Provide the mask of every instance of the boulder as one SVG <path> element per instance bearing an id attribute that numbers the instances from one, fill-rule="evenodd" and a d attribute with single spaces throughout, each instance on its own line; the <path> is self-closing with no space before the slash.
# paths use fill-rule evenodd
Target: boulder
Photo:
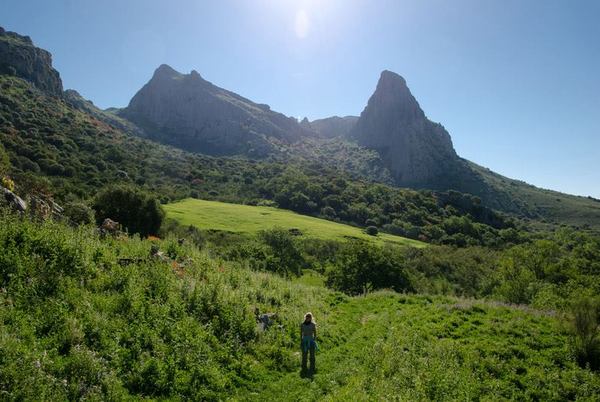
<path id="1" fill-rule="evenodd" d="M 0 193 L 2 194 L 5 201 L 11 209 L 20 212 L 25 212 L 27 209 L 27 203 L 13 192 L 1 186 L 0 187 Z"/>

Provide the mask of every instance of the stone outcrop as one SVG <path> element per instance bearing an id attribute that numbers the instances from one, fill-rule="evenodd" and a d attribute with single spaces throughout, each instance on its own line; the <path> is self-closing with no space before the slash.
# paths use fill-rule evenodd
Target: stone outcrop
<path id="1" fill-rule="evenodd" d="M 216 155 L 232 155 L 241 154 L 257 157 L 263 157 L 274 151 L 278 144 L 291 143 L 312 133 L 300 125 L 295 119 L 273 111 L 267 105 L 255 103 L 234 93 L 218 87 L 205 80 L 195 70 L 188 74 L 182 74 L 166 65 L 161 65 L 155 72 L 152 78 L 132 99 L 127 107 L 119 114 L 143 128 L 149 138 L 195 152 Z"/>
<path id="2" fill-rule="evenodd" d="M 2 195 L 2 198 L 0 198 L 0 206 L 5 203 L 11 209 L 21 213 L 27 211 L 27 203 L 13 192 L 10 190 L 0 185 L 0 195 Z"/>
<path id="3" fill-rule="evenodd" d="M 349 135 L 361 145 L 378 151 L 387 167 L 389 168 L 398 184 L 409 186 L 425 186 L 432 183 L 439 183 L 449 171 L 454 171 L 462 165 L 453 147 L 450 136 L 441 124 L 432 122 L 427 118 L 401 76 L 389 71 L 383 71 L 375 91 Z"/>
<path id="4" fill-rule="evenodd" d="M 52 56 L 48 51 L 35 47 L 31 39 L 27 36 L 22 36 L 14 32 L 6 31 L 0 27 L 0 74 L 4 74 L 13 75 L 26 80 L 33 84 L 39 89 L 53 96 L 61 96 L 63 89 L 59 73 L 52 66 Z"/>

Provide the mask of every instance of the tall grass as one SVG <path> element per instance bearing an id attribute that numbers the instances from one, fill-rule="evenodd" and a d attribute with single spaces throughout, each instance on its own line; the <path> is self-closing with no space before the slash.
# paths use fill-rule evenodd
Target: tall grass
<path id="1" fill-rule="evenodd" d="M 600 304 L 595 300 L 589 297 L 583 297 L 573 303 L 572 308 L 572 327 L 574 335 L 574 346 L 576 358 L 581 367 L 589 366 L 593 370 L 600 370 L 600 331 L 599 322 Z"/>

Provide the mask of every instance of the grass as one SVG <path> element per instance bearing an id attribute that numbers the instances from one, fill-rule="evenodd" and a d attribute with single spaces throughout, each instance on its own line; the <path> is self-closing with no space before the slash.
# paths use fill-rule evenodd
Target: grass
<path id="1" fill-rule="evenodd" d="M 317 361 L 317 373 L 311 377 L 303 377 L 296 371 L 284 373 L 266 383 L 256 387 L 257 392 L 248 394 L 247 390 L 231 399 L 260 401 L 269 399 L 306 401 L 387 400 L 569 400 L 573 399 L 594 400 L 600 384 L 597 374 L 580 369 L 573 363 L 568 346 L 568 339 L 556 317 L 538 312 L 455 298 L 398 295 L 390 292 L 378 292 L 365 297 L 331 298 L 325 308 L 316 313 L 321 338 Z M 581 380 L 591 386 L 585 390 L 577 385 Z"/>
<path id="2" fill-rule="evenodd" d="M 303 236 L 326 240 L 346 240 L 352 238 L 370 241 L 380 244 L 390 243 L 397 245 L 407 245 L 417 247 L 425 247 L 424 243 L 418 241 L 384 233 L 380 233 L 376 236 L 367 235 L 359 228 L 326 220 L 298 214 L 291 211 L 270 207 L 241 205 L 212 201 L 193 199 L 186 199 L 180 202 L 164 205 L 167 216 L 176 220 L 183 225 L 192 225 L 201 229 L 233 232 L 237 233 L 254 234 L 260 231 L 277 227 L 288 229 L 299 229 Z"/>
<path id="3" fill-rule="evenodd" d="M 93 228 L 74 229 L 53 222 L 38 223 L 0 214 L 0 369 L 0 400 L 232 400 L 236 401 L 291 400 L 596 400 L 600 392 L 600 375 L 577 365 L 570 347 L 570 339 L 558 316 L 533 310 L 457 298 L 403 295 L 385 291 L 352 298 L 323 288 L 314 272 L 293 282 L 269 273 L 257 272 L 210 257 L 210 250 L 201 251 L 189 244 L 180 245 L 175 238 L 153 241 L 136 238 L 99 238 Z M 317 373 L 309 378 L 299 375 L 298 328 L 303 312 L 312 311 L 318 321 L 320 350 L 317 355 Z M 278 323 L 265 332 L 257 331 L 253 313 L 254 305 L 264 312 L 277 312 Z M 166 259 L 149 258 L 150 245 L 156 244 L 170 256 Z M 124 258 L 133 261 L 125 266 L 118 262 Z"/>

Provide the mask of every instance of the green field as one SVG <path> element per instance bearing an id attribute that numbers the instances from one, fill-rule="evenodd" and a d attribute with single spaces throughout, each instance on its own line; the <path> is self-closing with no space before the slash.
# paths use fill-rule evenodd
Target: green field
<path id="1" fill-rule="evenodd" d="M 507 400 L 530 401 L 597 401 L 600 390 L 599 373 L 578 366 L 572 352 L 573 339 L 561 314 L 489 302 L 442 296 L 405 295 L 384 291 L 353 297 L 326 289 L 314 271 L 292 281 L 271 273 L 253 271 L 235 263 L 214 259 L 210 249 L 200 250 L 190 242 L 181 245 L 173 235 L 162 240 L 146 240 L 136 237 L 100 237 L 88 227 L 74 228 L 52 221 L 42 223 L 0 214 L 0 243 L 4 251 L 0 262 L 0 400 L 98 400 L 363 401 L 397 400 L 414 401 L 488 401 Z M 298 327 L 304 312 L 313 311 L 319 328 L 316 374 L 301 375 Z M 263 332 L 257 329 L 253 309 L 277 313 L 276 325 Z M 166 251 L 169 258 L 148 257 L 153 246 Z"/>
<path id="2" fill-rule="evenodd" d="M 240 233 L 253 234 L 259 231 L 276 227 L 287 229 L 295 228 L 300 230 L 303 236 L 329 240 L 345 240 L 353 238 L 377 242 L 381 244 L 386 243 L 423 247 L 424 243 L 414 240 L 383 233 L 373 236 L 365 234 L 362 229 L 355 227 L 326 220 L 298 214 L 294 212 L 270 207 L 252 206 L 194 199 L 187 199 L 182 201 L 170 204 L 164 206 L 168 217 L 172 218 L 185 225 L 192 225 L 201 229 L 226 231 Z"/>

